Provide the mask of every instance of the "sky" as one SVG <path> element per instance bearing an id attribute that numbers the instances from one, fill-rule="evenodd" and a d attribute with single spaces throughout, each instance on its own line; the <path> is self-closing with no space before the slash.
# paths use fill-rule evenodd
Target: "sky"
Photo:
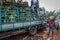
<path id="1" fill-rule="evenodd" d="M 46 10 L 51 11 L 56 10 L 56 11 L 60 9 L 60 0 L 39 0 L 39 7 L 44 7 Z M 24 0 L 22 1 L 27 1 L 29 3 L 29 7 L 31 4 L 31 0 Z"/>

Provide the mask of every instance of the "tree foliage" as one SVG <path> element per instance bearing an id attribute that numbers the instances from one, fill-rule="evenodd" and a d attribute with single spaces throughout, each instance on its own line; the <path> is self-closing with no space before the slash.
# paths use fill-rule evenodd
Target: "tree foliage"
<path id="1" fill-rule="evenodd" d="M 56 10 L 52 11 L 46 11 L 46 13 L 47 17 L 54 16 L 55 17 L 59 15 L 60 15 L 60 10 L 58 11 L 54 11 Z"/>

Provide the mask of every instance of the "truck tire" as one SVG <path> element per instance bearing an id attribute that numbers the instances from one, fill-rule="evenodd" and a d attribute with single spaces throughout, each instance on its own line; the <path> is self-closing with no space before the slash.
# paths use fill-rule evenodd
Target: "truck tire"
<path id="1" fill-rule="evenodd" d="M 33 36 L 33 35 L 37 34 L 37 27 L 33 26 L 35 27 L 29 27 L 29 34 Z"/>

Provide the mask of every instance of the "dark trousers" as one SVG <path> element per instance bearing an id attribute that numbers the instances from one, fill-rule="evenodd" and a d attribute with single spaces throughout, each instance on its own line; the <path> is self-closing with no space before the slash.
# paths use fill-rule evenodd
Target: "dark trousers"
<path id="1" fill-rule="evenodd" d="M 54 33 L 54 27 L 49 27 L 48 35 L 50 35 L 50 32 L 52 32 L 52 37 Z"/>

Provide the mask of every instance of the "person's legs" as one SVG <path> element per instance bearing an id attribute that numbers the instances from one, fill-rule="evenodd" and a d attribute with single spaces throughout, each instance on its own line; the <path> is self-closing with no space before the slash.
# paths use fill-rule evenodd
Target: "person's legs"
<path id="1" fill-rule="evenodd" d="M 54 34 L 54 25 L 52 28 L 52 38 Z"/>
<path id="2" fill-rule="evenodd" d="M 49 37 L 51 29 L 51 27 L 49 27 L 48 33 L 48 37 Z"/>

